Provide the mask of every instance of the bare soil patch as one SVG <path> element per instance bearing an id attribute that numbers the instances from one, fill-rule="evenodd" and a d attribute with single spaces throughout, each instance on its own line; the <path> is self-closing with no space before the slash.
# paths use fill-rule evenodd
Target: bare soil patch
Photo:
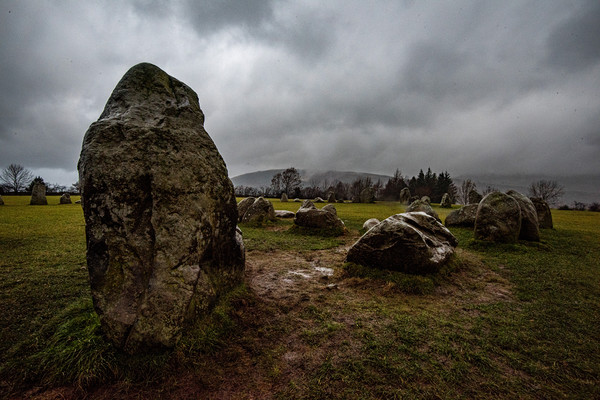
<path id="1" fill-rule="evenodd" d="M 467 322 L 478 315 L 476 304 L 512 301 L 511 288 L 507 280 L 491 270 L 473 254 L 459 250 L 460 267 L 450 275 L 429 295 L 408 295 L 394 290 L 393 286 L 383 281 L 347 277 L 342 268 L 348 248 L 357 237 L 348 236 L 344 245 L 332 249 L 313 251 L 251 251 L 247 252 L 246 281 L 252 295 L 237 304 L 234 318 L 239 330 L 226 338 L 227 344 L 214 353 L 199 358 L 193 368 L 178 368 L 167 373 L 164 381 L 150 385 L 134 384 L 121 382 L 82 392 L 71 387 L 55 389 L 41 393 L 29 392 L 28 397 L 35 399 L 83 398 L 106 399 L 172 398 L 181 399 L 268 399 L 276 397 L 293 398 L 309 391 L 309 380 L 324 363 L 340 365 L 349 359 L 360 359 L 364 346 L 364 334 L 377 335 L 396 318 L 404 314 L 408 316 L 424 310 L 433 314 L 443 315 L 458 314 Z M 420 351 L 427 352 L 427 345 L 421 344 Z"/>

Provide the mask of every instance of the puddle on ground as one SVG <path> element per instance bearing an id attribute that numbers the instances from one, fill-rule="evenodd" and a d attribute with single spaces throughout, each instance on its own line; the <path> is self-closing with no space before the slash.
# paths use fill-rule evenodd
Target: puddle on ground
<path id="1" fill-rule="evenodd" d="M 313 269 L 311 270 L 306 269 L 292 270 L 287 271 L 288 277 L 283 278 L 283 281 L 287 283 L 291 283 L 294 281 L 288 276 L 297 277 L 308 279 L 314 278 L 320 276 L 326 276 L 328 277 L 334 275 L 334 269 L 330 268 L 313 265 Z"/>

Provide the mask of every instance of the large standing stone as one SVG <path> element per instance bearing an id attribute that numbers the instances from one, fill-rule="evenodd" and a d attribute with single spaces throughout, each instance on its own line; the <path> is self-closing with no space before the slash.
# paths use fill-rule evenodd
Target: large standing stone
<path id="1" fill-rule="evenodd" d="M 404 187 L 400 192 L 399 197 L 400 204 L 401 203 L 405 205 L 408 205 L 410 201 L 411 196 L 410 191 L 408 187 Z"/>
<path id="2" fill-rule="evenodd" d="M 438 221 L 441 222 L 441 221 L 436 211 L 434 210 L 433 209 L 429 203 L 418 199 L 414 201 L 406 208 L 406 212 L 417 212 L 419 211 L 424 212 L 429 215 L 433 217 Z"/>
<path id="3" fill-rule="evenodd" d="M 458 242 L 448 229 L 431 216 L 423 212 L 414 212 L 393 215 L 382 221 L 364 234 L 350 249 L 347 256 L 347 261 L 375 268 L 393 270 L 415 274 L 423 274 L 436 272 L 449 261 Z"/>
<path id="4" fill-rule="evenodd" d="M 544 229 L 553 229 L 553 221 L 551 211 L 549 206 L 547 202 L 540 198 L 534 198 L 530 198 L 536 210 L 539 224 L 539 228 Z"/>
<path id="5" fill-rule="evenodd" d="M 46 205 L 48 204 L 46 196 L 46 188 L 45 184 L 38 182 L 37 182 L 33 185 L 32 192 L 32 193 L 30 201 L 30 205 Z"/>
<path id="6" fill-rule="evenodd" d="M 248 208 L 243 217 L 242 222 L 248 222 L 261 223 L 271 220 L 269 221 L 275 220 L 275 213 L 274 208 L 271 202 L 263 197 L 260 197 L 255 200 L 253 204 Z"/>
<path id="7" fill-rule="evenodd" d="M 425 203 L 430 204 L 431 204 L 431 200 L 429 196 L 422 196 L 420 200 Z"/>
<path id="8" fill-rule="evenodd" d="M 452 206 L 452 202 L 448 193 L 444 193 L 444 194 L 442 197 L 440 205 L 443 208 L 451 208 Z"/>
<path id="9" fill-rule="evenodd" d="M 521 228 L 521 213 L 519 203 L 513 198 L 507 194 L 496 191 L 488 194 L 479 202 L 476 217 L 474 235 L 475 239 L 507 243 L 513 243 L 517 241 Z"/>
<path id="10" fill-rule="evenodd" d="M 244 251 L 240 232 L 236 230 L 237 212 L 234 191 L 225 164 L 212 140 L 204 129 L 204 118 L 195 91 L 152 64 L 135 65 L 125 74 L 112 93 L 98 121 L 92 123 L 85 135 L 78 167 L 82 189 L 83 209 L 86 223 L 87 261 L 93 300 L 106 336 L 118 347 L 131 353 L 152 347 L 174 346 L 188 323 L 209 311 L 219 296 L 242 281 L 244 268 Z"/>
<path id="11" fill-rule="evenodd" d="M 281 196 L 281 197 L 280 201 L 283 202 L 287 202 L 289 201 L 288 197 L 286 193 L 283 193 Z"/>
<path id="12" fill-rule="evenodd" d="M 342 234 L 346 225 L 338 218 L 334 205 L 329 204 L 320 210 L 315 207 L 313 203 L 307 200 L 302 205 L 302 206 L 296 213 L 294 223 L 299 226 L 324 230 L 328 230 Z"/>
<path id="13" fill-rule="evenodd" d="M 63 193 L 60 198 L 59 203 L 60 204 L 72 204 L 72 201 L 69 193 Z"/>
<path id="14" fill-rule="evenodd" d="M 238 222 L 242 221 L 244 216 L 251 205 L 255 202 L 256 198 L 252 197 L 248 197 L 243 199 L 237 204 L 238 212 Z"/>
<path id="15" fill-rule="evenodd" d="M 519 239 L 531 241 L 540 241 L 539 228 L 539 223 L 536 209 L 532 202 L 529 198 L 522 194 L 513 190 L 508 190 L 507 194 L 515 199 L 519 204 L 521 215 L 521 227 L 519 235 Z"/>
<path id="16" fill-rule="evenodd" d="M 469 204 L 451 212 L 446 216 L 445 223 L 446 226 L 467 227 L 474 227 L 478 208 L 478 204 Z"/>

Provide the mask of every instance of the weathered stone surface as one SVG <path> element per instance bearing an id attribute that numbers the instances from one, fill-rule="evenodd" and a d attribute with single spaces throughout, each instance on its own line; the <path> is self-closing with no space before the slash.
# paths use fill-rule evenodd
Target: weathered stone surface
<path id="1" fill-rule="evenodd" d="M 300 202 L 302 201 L 298 198 L 296 198 L 295 197 L 294 202 Z"/>
<path id="2" fill-rule="evenodd" d="M 375 191 L 372 187 L 367 187 L 360 192 L 359 198 L 359 202 L 362 203 L 371 203 L 375 202 Z"/>
<path id="3" fill-rule="evenodd" d="M 314 200 L 314 203 L 323 203 L 326 201 L 320 197 L 316 197 Z"/>
<path id="4" fill-rule="evenodd" d="M 328 203 L 336 203 L 336 197 L 334 192 L 330 192 L 328 195 L 328 200 L 327 198 Z"/>
<path id="5" fill-rule="evenodd" d="M 431 200 L 429 196 L 422 196 L 420 200 L 425 203 L 430 204 L 431 204 Z"/>
<path id="6" fill-rule="evenodd" d="M 242 281 L 244 268 L 244 251 L 240 232 L 236 230 L 237 212 L 233 185 L 229 179 L 225 164 L 212 140 L 204 129 L 204 118 L 195 91 L 151 64 L 139 64 L 129 70 L 114 89 L 98 121 L 92 123 L 85 135 L 78 166 L 86 225 L 87 259 L 92 295 L 105 335 L 118 347 L 131 353 L 154 347 L 173 346 L 188 323 L 209 311 L 219 296 Z"/>
<path id="7" fill-rule="evenodd" d="M 471 189 L 468 194 L 468 200 L 469 204 L 480 204 L 478 203 L 482 200 L 483 196 L 476 191 L 475 189 Z"/>
<path id="8" fill-rule="evenodd" d="M 375 218 L 372 218 L 368 220 L 363 224 L 363 229 L 367 231 L 373 227 L 374 226 L 380 223 L 380 221 L 379 220 Z"/>
<path id="9" fill-rule="evenodd" d="M 337 216 L 337 211 L 334 205 L 332 204 L 326 204 L 322 209 L 323 211 L 327 211 L 331 213 L 332 213 Z"/>
<path id="10" fill-rule="evenodd" d="M 291 211 L 285 210 L 275 210 L 274 213 L 275 213 L 275 217 L 280 218 L 293 218 L 295 217 L 295 213 Z"/>
<path id="11" fill-rule="evenodd" d="M 72 204 L 71 198 L 69 193 L 63 193 L 65 194 L 61 195 L 59 202 L 59 204 Z"/>
<path id="12" fill-rule="evenodd" d="M 423 274 L 436 272 L 449 261 L 458 242 L 448 229 L 446 228 L 434 218 L 423 212 L 413 212 L 394 215 L 382 221 L 364 234 L 350 249 L 347 256 L 347 261 L 375 268 L 393 270 L 415 274 Z"/>
<path id="13" fill-rule="evenodd" d="M 243 199 L 237 204 L 238 214 L 238 222 L 241 222 L 243 218 L 247 211 L 254 202 L 255 202 L 256 198 L 252 197 L 248 197 Z"/>
<path id="14" fill-rule="evenodd" d="M 271 202 L 263 197 L 258 197 L 254 202 L 247 210 L 243 217 L 242 222 L 249 222 L 260 223 L 265 222 L 269 220 L 275 220 L 275 213 L 274 208 Z"/>
<path id="15" fill-rule="evenodd" d="M 513 243 L 517 241 L 521 228 L 521 213 L 519 203 L 509 195 L 496 191 L 488 194 L 479 202 L 476 217 L 474 234 L 475 239 L 507 243 Z"/>
<path id="16" fill-rule="evenodd" d="M 440 205 L 443 208 L 451 208 L 452 206 L 452 202 L 449 194 L 448 193 L 444 193 L 444 194 L 442 197 Z"/>
<path id="17" fill-rule="evenodd" d="M 468 227 L 474 227 L 478 208 L 478 204 L 471 204 L 463 206 L 459 209 L 453 211 L 448 214 L 445 220 L 445 226 Z"/>
<path id="18" fill-rule="evenodd" d="M 519 235 L 519 239 L 530 241 L 540 241 L 539 224 L 536 208 L 528 197 L 514 190 L 510 190 L 506 193 L 516 200 L 519 204 L 521 215 L 521 227 Z"/>
<path id="19" fill-rule="evenodd" d="M 406 208 L 406 212 L 416 212 L 420 211 L 424 212 L 433 217 L 438 221 L 441 222 L 441 221 L 436 211 L 432 208 L 430 204 L 421 200 L 415 200 Z"/>
<path id="20" fill-rule="evenodd" d="M 281 196 L 281 197 L 280 201 L 283 202 L 288 202 L 288 197 L 286 193 L 283 193 Z"/>
<path id="21" fill-rule="evenodd" d="M 420 200 L 421 199 L 417 196 L 411 196 L 409 200 L 409 203 L 407 204 L 410 204 L 414 202 L 415 201 Z"/>
<path id="22" fill-rule="evenodd" d="M 43 183 L 37 182 L 36 182 L 33 187 L 32 189 L 32 193 L 30 201 L 30 205 L 46 205 L 48 204 L 46 196 L 46 187 Z"/>
<path id="23" fill-rule="evenodd" d="M 400 191 L 399 200 L 401 204 L 408 205 L 410 202 L 411 196 L 409 188 L 405 187 Z"/>
<path id="24" fill-rule="evenodd" d="M 3 199 L 1 195 L 0 196 L 0 205 L 4 205 L 5 204 Z"/>
<path id="25" fill-rule="evenodd" d="M 343 231 L 345 227 L 344 223 L 336 215 L 335 207 L 329 204 L 321 210 L 317 209 L 312 202 L 307 199 L 296 213 L 294 221 L 296 225 L 309 228 Z"/>
<path id="26" fill-rule="evenodd" d="M 553 221 L 551 211 L 549 206 L 547 202 L 540 198 L 530 198 L 536 210 L 539 224 L 539 228 L 544 229 L 553 229 Z"/>

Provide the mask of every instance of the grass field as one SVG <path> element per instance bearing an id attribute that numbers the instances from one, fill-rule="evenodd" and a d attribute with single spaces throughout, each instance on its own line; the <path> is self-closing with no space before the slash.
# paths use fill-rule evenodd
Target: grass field
<path id="1" fill-rule="evenodd" d="M 189 329 L 175 349 L 131 358 L 121 354 L 104 341 L 90 299 L 85 260 L 84 222 L 80 205 L 58 205 L 58 197 L 49 197 L 49 206 L 28 206 L 29 197 L 3 196 L 6 205 L 0 208 L 0 392 L 2 397 L 57 398 L 270 398 L 293 399 L 348 398 L 512 398 L 536 399 L 557 398 L 600 399 L 600 213 L 553 210 L 555 230 L 542 230 L 540 243 L 498 245 L 474 241 L 470 229 L 451 229 L 460 241 L 454 265 L 438 276 L 419 278 L 348 270 L 343 261 L 345 249 L 359 237 L 363 222 L 369 218 L 385 218 L 405 209 L 397 203 L 335 204 L 349 231 L 345 236 L 329 238 L 287 232 L 293 222 L 284 220 L 261 227 L 241 225 L 247 250 L 247 283 L 223 299 L 211 316 Z M 333 269 L 333 276 L 314 279 L 291 278 L 290 272 L 306 271 L 316 265 Z M 298 210 L 300 203 L 272 201 L 276 209 Z M 435 207 L 443 221 L 449 211 Z"/>

